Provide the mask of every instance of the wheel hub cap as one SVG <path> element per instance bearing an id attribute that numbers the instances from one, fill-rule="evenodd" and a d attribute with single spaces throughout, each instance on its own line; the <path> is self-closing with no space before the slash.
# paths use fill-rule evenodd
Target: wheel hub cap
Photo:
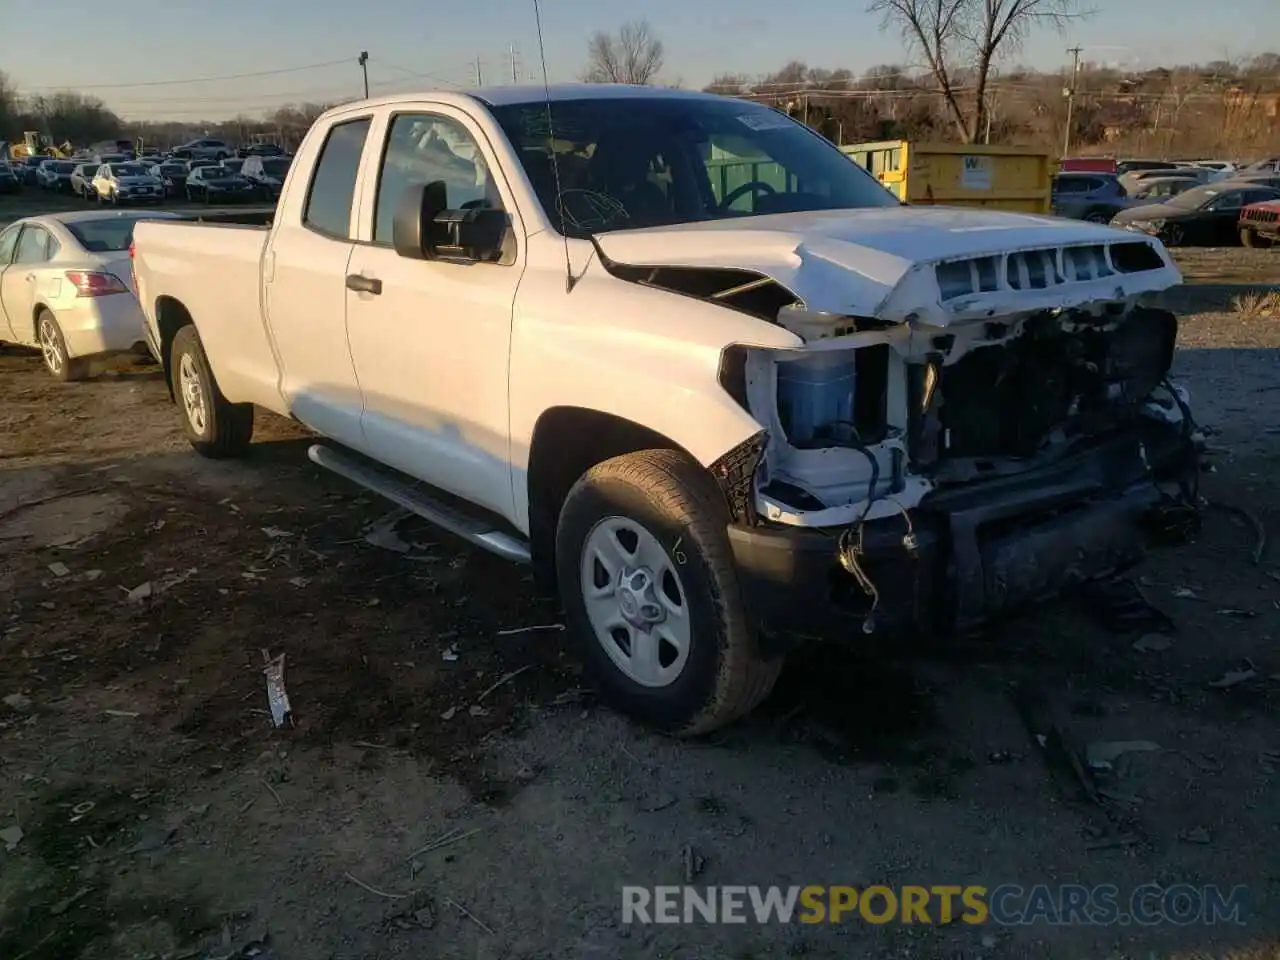
<path id="1" fill-rule="evenodd" d="M 41 322 L 40 334 L 41 350 L 44 361 L 50 370 L 56 374 L 62 369 L 62 358 L 56 342 L 56 335 L 51 322 L 47 317 Z"/>
<path id="2" fill-rule="evenodd" d="M 680 568 L 657 538 L 642 525 L 626 517 L 609 517 L 595 524 L 584 542 L 581 561 L 581 586 L 584 606 L 596 640 L 620 672 L 634 683 L 651 688 L 669 686 L 681 675 L 688 658 L 692 640 L 691 616 Z"/>
<path id="3" fill-rule="evenodd" d="M 205 427 L 205 410 L 203 393 L 194 362 L 189 354 L 184 354 L 181 359 L 179 373 L 180 387 L 185 410 L 192 427 L 197 432 L 203 434 Z"/>

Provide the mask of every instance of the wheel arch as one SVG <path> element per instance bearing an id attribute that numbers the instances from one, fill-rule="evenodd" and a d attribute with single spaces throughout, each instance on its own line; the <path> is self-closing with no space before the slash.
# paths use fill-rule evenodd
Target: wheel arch
<path id="1" fill-rule="evenodd" d="M 189 311 L 181 301 L 171 296 L 163 295 L 157 298 L 155 305 L 155 313 L 160 355 L 158 359 L 162 366 L 165 380 L 171 401 L 175 399 L 171 373 L 171 349 L 174 338 L 179 330 L 188 325 L 194 325 L 194 321 Z"/>
<path id="2" fill-rule="evenodd" d="M 41 300 L 37 300 L 33 305 L 30 319 L 31 325 L 32 343 L 39 345 L 39 320 L 41 313 L 47 310 L 54 315 L 56 321 L 56 314 L 48 304 Z"/>
<path id="3" fill-rule="evenodd" d="M 539 589 L 553 594 L 556 585 L 555 538 L 560 511 L 573 484 L 594 465 L 615 457 L 647 449 L 666 449 L 681 453 L 697 464 L 697 459 L 675 440 L 657 431 L 622 416 L 586 407 L 563 405 L 545 409 L 535 422 L 530 445 L 526 481 L 527 486 L 529 534 L 535 581 Z"/>

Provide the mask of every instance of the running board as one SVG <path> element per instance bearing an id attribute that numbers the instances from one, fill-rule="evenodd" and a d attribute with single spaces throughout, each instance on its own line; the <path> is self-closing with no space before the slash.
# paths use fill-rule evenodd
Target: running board
<path id="1" fill-rule="evenodd" d="M 328 447 L 317 444 L 308 449 L 309 459 L 317 465 L 339 475 L 417 515 L 431 523 L 479 547 L 505 559 L 526 564 L 532 560 L 528 543 L 514 535 L 496 529 L 489 523 L 469 516 L 425 493 L 420 489 L 381 470 L 363 464 Z"/>

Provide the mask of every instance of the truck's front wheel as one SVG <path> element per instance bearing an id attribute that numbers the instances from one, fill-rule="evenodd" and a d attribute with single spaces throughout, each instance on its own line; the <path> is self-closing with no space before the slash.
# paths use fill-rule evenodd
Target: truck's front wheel
<path id="1" fill-rule="evenodd" d="M 249 449 L 254 425 L 254 410 L 252 404 L 235 404 L 228 402 L 218 387 L 194 325 L 188 325 L 177 331 L 170 350 L 170 374 L 173 394 L 183 412 L 184 429 L 193 448 L 206 457 L 220 459 L 242 456 Z"/>
<path id="2" fill-rule="evenodd" d="M 707 474 L 695 463 L 673 450 L 647 450 L 610 459 L 591 468 L 571 489 L 559 518 L 556 548 L 558 581 L 570 629 L 581 645 L 584 663 L 610 704 L 648 724 L 672 733 L 693 735 L 719 728 L 752 710 L 772 690 L 783 661 L 760 656 L 754 626 L 744 612 L 726 528 L 729 519 L 723 497 Z"/>

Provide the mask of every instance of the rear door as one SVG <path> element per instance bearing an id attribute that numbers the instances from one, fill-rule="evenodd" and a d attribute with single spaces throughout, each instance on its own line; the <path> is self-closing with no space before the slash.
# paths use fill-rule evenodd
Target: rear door
<path id="1" fill-rule="evenodd" d="M 4 304 L 3 292 L 6 278 L 10 271 L 10 264 L 14 254 L 22 227 L 22 223 L 16 223 L 0 232 L 0 335 L 3 339 L 15 342 L 19 340 L 15 327 L 8 317 L 8 311 Z"/>
<path id="2" fill-rule="evenodd" d="M 42 270 L 56 248 L 55 242 L 47 230 L 36 224 L 29 223 L 24 225 L 18 237 L 11 261 L 0 277 L 0 298 L 7 316 L 11 335 L 14 342 L 32 345 L 36 344 L 34 317 L 36 298 Z"/>
<path id="3" fill-rule="evenodd" d="M 279 221 L 262 264 L 265 306 L 281 369 L 281 389 L 296 416 L 318 432 L 356 448 L 363 447 L 361 391 L 348 347 L 346 274 L 353 249 L 358 175 L 370 128 L 371 116 L 364 114 L 337 121 L 328 130 L 311 172 L 311 182 L 290 193 L 278 213 Z"/>

